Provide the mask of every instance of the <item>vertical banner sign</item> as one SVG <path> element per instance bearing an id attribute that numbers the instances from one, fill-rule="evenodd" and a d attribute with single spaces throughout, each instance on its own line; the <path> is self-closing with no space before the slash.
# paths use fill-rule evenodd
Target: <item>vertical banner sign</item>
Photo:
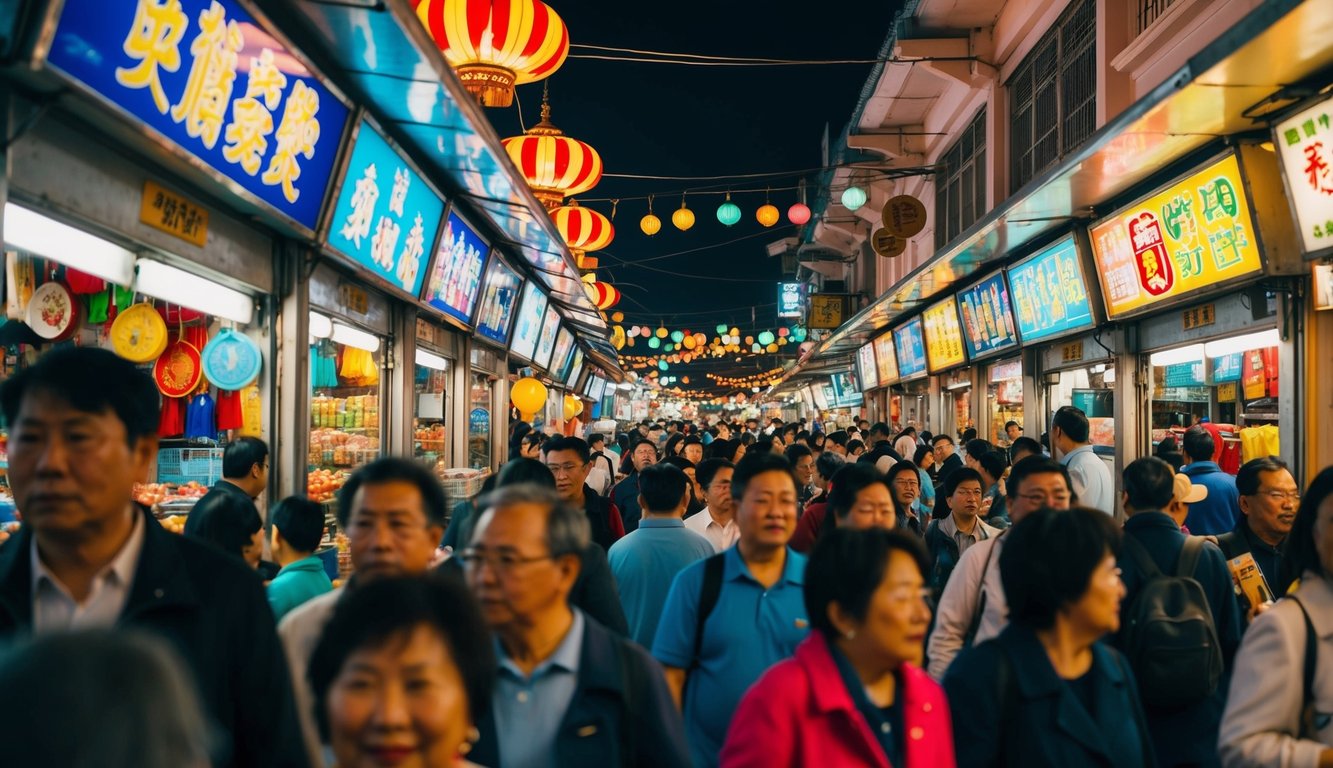
<path id="1" fill-rule="evenodd" d="M 1321 254 L 1333 250 L 1333 96 L 1295 114 L 1274 126 L 1274 144 L 1278 149 L 1288 194 L 1306 254 Z"/>
<path id="2" fill-rule="evenodd" d="M 899 377 L 898 368 L 892 333 L 886 333 L 874 340 L 874 352 L 878 368 L 878 377 L 881 386 L 887 386 L 897 382 Z"/>
<path id="3" fill-rule="evenodd" d="M 1017 329 L 1024 344 L 1094 327 L 1093 315 L 1075 240 L 1072 236 L 1059 241 L 1008 269 L 1007 274 L 1013 297 Z"/>
<path id="4" fill-rule="evenodd" d="M 329 246 L 378 277 L 416 298 L 420 293 L 426 270 L 425 255 L 435 244 L 435 239 L 444 211 L 444 202 L 392 147 L 367 123 L 362 121 L 335 208 L 328 236 Z"/>
<path id="5" fill-rule="evenodd" d="M 804 283 L 794 282 L 783 282 L 778 284 L 778 310 L 777 317 L 782 318 L 800 318 L 803 314 Z"/>
<path id="6" fill-rule="evenodd" d="M 966 358 L 956 301 L 951 297 L 926 309 L 922 314 L 928 369 L 933 373 L 965 362 Z"/>
<path id="7" fill-rule="evenodd" d="M 223 178 L 311 232 L 315 230 L 347 122 L 348 109 L 289 51 L 233 0 L 65 0 L 53 34 L 46 64 L 127 114 Z"/>
<path id="8" fill-rule="evenodd" d="M 878 368 L 876 363 L 873 343 L 868 343 L 858 349 L 857 356 L 858 372 L 860 379 L 862 391 L 867 391 L 882 385 L 878 378 Z"/>

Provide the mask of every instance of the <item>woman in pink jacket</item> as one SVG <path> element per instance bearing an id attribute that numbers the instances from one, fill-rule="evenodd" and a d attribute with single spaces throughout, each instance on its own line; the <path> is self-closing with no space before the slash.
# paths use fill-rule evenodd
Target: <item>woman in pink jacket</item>
<path id="1" fill-rule="evenodd" d="M 771 667 L 743 698 L 732 721 L 720 760 L 722 768 L 789 766 L 909 768 L 951 768 L 955 765 L 950 715 L 944 691 L 918 667 L 930 618 L 924 574 L 928 566 L 920 540 L 898 530 L 853 530 L 841 528 L 826 534 L 816 545 L 806 566 L 804 590 L 807 613 L 814 631 L 797 648 L 794 656 Z"/>

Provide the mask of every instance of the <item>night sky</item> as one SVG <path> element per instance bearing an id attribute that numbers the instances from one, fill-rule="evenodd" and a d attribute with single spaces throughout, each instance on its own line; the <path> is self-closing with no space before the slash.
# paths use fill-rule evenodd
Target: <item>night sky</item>
<path id="1" fill-rule="evenodd" d="M 803 171 L 819 167 L 825 123 L 835 138 L 851 117 L 871 64 L 745 68 L 689 66 L 581 59 L 576 55 L 625 55 L 573 47 L 570 58 L 549 81 L 553 123 L 570 136 L 589 142 L 602 156 L 607 174 L 695 176 Z M 610 198 L 621 198 L 615 214 L 616 239 L 600 253 L 599 278 L 620 288 L 626 325 L 649 324 L 714 334 L 719 322 L 737 326 L 744 332 L 776 328 L 776 284 L 781 278 L 779 259 L 767 257 L 766 244 L 797 233 L 786 220 L 786 208 L 797 199 L 797 176 L 701 181 L 606 178 L 578 202 L 611 216 Z M 810 3 L 684 0 L 669 4 L 547 0 L 568 26 L 573 46 L 594 45 L 679 53 L 820 60 L 875 58 L 900 3 L 895 0 L 840 0 L 831 14 Z M 679 366 L 683 373 L 710 371 L 739 376 L 782 364 L 771 358 L 749 358 L 739 365 L 731 356 L 722 364 Z M 518 87 L 518 99 L 527 128 L 539 121 L 541 82 Z M 518 108 L 487 110 L 501 137 L 521 134 Z M 784 213 L 781 221 L 767 231 L 755 221 L 754 212 L 764 201 L 764 187 L 772 185 L 771 201 Z M 729 186 L 742 213 L 741 222 L 730 228 L 718 223 L 715 212 Z M 685 189 L 697 222 L 689 232 L 680 232 L 669 221 Z M 664 228 L 651 239 L 638 229 L 650 194 L 655 195 L 653 209 Z M 813 203 L 816 172 L 806 173 L 808 203 Z M 641 340 L 621 354 L 648 354 Z"/>

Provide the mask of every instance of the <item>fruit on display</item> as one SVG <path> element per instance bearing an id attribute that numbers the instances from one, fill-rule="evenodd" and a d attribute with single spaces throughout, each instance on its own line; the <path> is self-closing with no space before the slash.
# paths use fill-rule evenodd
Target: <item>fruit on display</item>
<path id="1" fill-rule="evenodd" d="M 363 434 L 351 434 L 337 429 L 327 428 L 317 428 L 311 431 L 308 464 L 325 467 L 340 466 L 352 467 L 362 465 L 379 457 L 379 437 Z"/>
<path id="2" fill-rule="evenodd" d="M 167 530 L 179 534 L 183 534 L 188 515 L 168 515 L 159 519 L 160 525 Z"/>
<path id="3" fill-rule="evenodd" d="M 321 396 L 314 397 L 311 404 L 311 428 L 329 428 L 343 430 L 377 430 L 379 426 L 378 395 L 363 395 L 340 398 Z"/>
<path id="4" fill-rule="evenodd" d="M 209 488 L 196 481 L 190 481 L 182 485 L 163 483 L 135 484 L 133 491 L 134 500 L 148 507 L 164 503 L 199 498 L 206 494 Z"/>
<path id="5" fill-rule="evenodd" d="M 414 439 L 419 450 L 425 452 L 438 452 L 443 450 L 446 435 L 444 426 L 439 424 L 419 427 L 414 430 Z"/>
<path id="6" fill-rule="evenodd" d="M 350 475 L 348 471 L 342 470 L 317 469 L 308 473 L 307 480 L 307 497 L 311 500 L 318 502 L 330 501 L 334 499 L 338 490 L 344 485 Z"/>

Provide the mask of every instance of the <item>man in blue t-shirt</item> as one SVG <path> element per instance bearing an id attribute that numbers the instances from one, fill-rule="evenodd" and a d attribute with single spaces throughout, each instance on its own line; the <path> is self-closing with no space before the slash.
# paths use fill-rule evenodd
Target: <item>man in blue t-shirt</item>
<path id="1" fill-rule="evenodd" d="M 1212 460 L 1216 452 L 1216 444 L 1211 433 L 1203 427 L 1196 425 L 1185 432 L 1182 441 L 1182 450 L 1186 464 L 1180 471 L 1189 477 L 1191 484 L 1207 487 L 1207 496 L 1201 501 L 1191 504 L 1185 524 L 1192 535 L 1220 535 L 1229 533 L 1235 529 L 1240 518 L 1239 496 L 1235 477 L 1222 471 L 1218 463 Z"/>
<path id="2" fill-rule="evenodd" d="M 696 634 L 708 559 L 689 565 L 676 577 L 667 598 L 653 644 L 653 655 L 663 664 L 670 691 L 683 708 L 692 760 L 697 767 L 715 767 L 734 712 L 745 691 L 773 664 L 791 655 L 809 630 L 803 597 L 805 558 L 787 546 L 797 521 L 797 483 L 784 457 L 766 452 L 746 457 L 735 468 L 730 492 L 737 505 L 736 520 L 741 535 L 736 545 L 715 556 L 723 558 L 721 582 L 713 609 L 707 613 L 696 655 Z"/>
<path id="3" fill-rule="evenodd" d="M 620 600 L 629 624 L 631 638 L 646 648 L 651 647 L 668 591 L 676 574 L 692 563 L 713 555 L 714 550 L 710 540 L 684 527 L 683 516 L 688 498 L 686 491 L 689 480 L 682 470 L 673 465 L 664 463 L 647 467 L 639 473 L 640 503 L 643 515 L 638 528 L 612 545 L 608 554 L 609 563 L 617 582 Z"/>

